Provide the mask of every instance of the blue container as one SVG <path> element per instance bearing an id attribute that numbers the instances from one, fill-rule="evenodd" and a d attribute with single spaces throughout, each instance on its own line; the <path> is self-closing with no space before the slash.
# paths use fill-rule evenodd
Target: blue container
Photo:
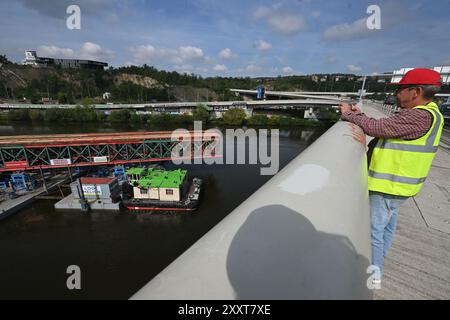
<path id="1" fill-rule="evenodd" d="M 28 187 L 30 183 L 30 181 L 29 177 L 25 174 L 12 174 L 11 177 L 11 183 L 12 187 L 16 190 L 28 190 Z"/>

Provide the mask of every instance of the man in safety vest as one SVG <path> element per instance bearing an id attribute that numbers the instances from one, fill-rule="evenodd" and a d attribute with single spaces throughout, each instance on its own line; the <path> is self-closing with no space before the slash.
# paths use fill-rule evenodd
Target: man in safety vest
<path id="1" fill-rule="evenodd" d="M 430 169 L 432 162 L 437 151 L 444 123 L 444 119 L 437 106 L 433 101 L 435 94 L 439 92 L 441 85 L 440 74 L 430 69 L 422 69 L 418 68 L 407 72 L 398 84 L 396 92 L 397 104 L 401 109 L 399 113 L 388 118 L 376 119 L 370 118 L 363 114 L 357 107 L 344 103 L 340 105 L 341 120 L 349 121 L 361 127 L 366 134 L 375 138 L 369 145 L 368 157 L 369 163 L 368 182 L 371 216 L 372 263 L 378 268 L 374 275 L 374 284 L 380 284 L 383 271 L 384 260 L 392 243 L 396 228 L 399 207 L 408 198 L 416 195 L 422 187 Z"/>

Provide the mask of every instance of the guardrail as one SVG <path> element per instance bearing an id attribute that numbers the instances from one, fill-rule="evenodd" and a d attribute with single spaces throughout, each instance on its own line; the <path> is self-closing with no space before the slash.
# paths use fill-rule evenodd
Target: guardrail
<path id="1" fill-rule="evenodd" d="M 365 136 L 360 128 L 352 124 L 339 121 L 283 169 L 134 295 L 131 299 L 369 299 L 373 296 L 367 286 L 367 280 L 369 276 L 366 272 L 371 260 L 370 233 L 370 214 L 368 201 L 366 145 Z"/>

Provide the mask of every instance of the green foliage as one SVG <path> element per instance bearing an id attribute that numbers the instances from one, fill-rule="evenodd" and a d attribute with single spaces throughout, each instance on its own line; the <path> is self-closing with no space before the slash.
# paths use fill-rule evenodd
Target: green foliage
<path id="1" fill-rule="evenodd" d="M 29 112 L 30 118 L 33 121 L 40 121 L 44 120 L 44 113 L 42 111 L 38 110 L 32 110 Z"/>
<path id="2" fill-rule="evenodd" d="M 268 125 L 271 126 L 279 126 L 279 117 L 277 116 L 271 116 L 273 117 L 269 117 L 268 121 Z"/>
<path id="3" fill-rule="evenodd" d="M 286 127 L 293 126 L 296 121 L 295 121 L 296 119 L 289 117 L 284 116 L 280 116 L 278 119 L 278 123 L 280 127 Z"/>
<path id="4" fill-rule="evenodd" d="M 84 98 L 81 101 L 81 105 L 85 107 L 88 107 L 94 104 L 92 99 L 90 98 L 86 98 L 88 97 Z"/>
<path id="5" fill-rule="evenodd" d="M 48 109 L 43 112 L 43 120 L 47 122 L 55 122 L 59 121 L 74 122 L 91 122 L 100 121 L 97 112 L 93 108 L 77 106 L 76 108 L 70 109 L 54 108 Z"/>
<path id="6" fill-rule="evenodd" d="M 74 121 L 89 122 L 93 122 L 98 120 L 96 119 L 98 119 L 96 110 L 92 107 L 83 107 L 77 106 L 75 109 Z"/>
<path id="7" fill-rule="evenodd" d="M 17 121 L 26 121 L 30 120 L 34 121 L 59 122 L 78 122 L 82 123 L 89 122 L 101 122 L 108 121 L 112 123 L 145 123 L 160 127 L 174 125 L 187 125 L 192 124 L 195 117 L 187 114 L 177 115 L 166 114 L 148 115 L 142 115 L 126 110 L 113 111 L 108 118 L 103 112 L 98 112 L 94 108 L 77 106 L 78 107 L 70 109 L 54 108 L 43 110 L 30 110 L 26 109 L 12 110 L 6 113 L 6 120 Z M 320 126 L 332 124 L 339 119 L 339 115 L 332 110 L 324 112 L 328 120 L 314 121 L 296 117 L 278 116 L 255 115 L 245 120 L 245 112 L 241 109 L 231 109 L 224 113 L 222 118 L 212 119 L 211 123 L 218 126 L 227 125 L 240 126 L 244 124 L 254 126 L 281 127 L 310 126 Z"/>
<path id="8" fill-rule="evenodd" d="M 123 122 L 125 123 L 129 121 L 131 116 L 130 113 L 130 111 L 126 109 L 122 109 L 124 110 L 119 110 L 111 112 L 110 116 L 108 118 L 109 121 L 112 122 Z"/>
<path id="9" fill-rule="evenodd" d="M 138 123 L 142 122 L 143 119 L 142 118 L 138 113 L 137 115 L 134 111 L 132 114 L 131 112 L 130 118 L 130 122 L 134 123 Z"/>
<path id="10" fill-rule="evenodd" d="M 151 115 L 148 120 L 147 122 L 151 125 L 162 126 L 162 125 L 166 125 L 172 123 L 175 117 L 177 117 L 178 116 L 162 113 L 164 114 Z"/>
<path id="11" fill-rule="evenodd" d="M 225 94 L 228 98 L 235 96 L 227 90 L 230 88 L 234 88 L 253 89 L 257 86 L 258 82 L 257 80 L 249 78 L 234 78 L 230 77 L 226 78 L 221 77 L 207 78 L 202 78 L 201 76 L 193 74 L 183 74 L 173 71 L 171 72 L 157 69 L 151 66 L 145 64 L 142 66 L 132 66 L 115 69 L 112 72 L 116 74 L 124 73 L 129 74 L 135 74 L 152 78 L 160 82 L 171 86 L 182 85 L 189 85 L 198 88 L 207 88 L 212 90 L 221 96 Z"/>
<path id="12" fill-rule="evenodd" d="M 0 63 L 5 65 L 7 64 L 11 64 L 11 63 L 7 58 L 5 55 L 0 55 Z"/>
<path id="13" fill-rule="evenodd" d="M 173 119 L 174 124 L 188 124 L 193 123 L 194 119 L 194 117 L 190 115 L 186 114 L 182 114 L 177 116 Z"/>
<path id="14" fill-rule="evenodd" d="M 107 117 L 105 113 L 101 112 L 96 112 L 96 121 L 99 122 L 103 122 L 107 120 Z"/>
<path id="15" fill-rule="evenodd" d="M 59 92 L 57 96 L 58 103 L 63 104 L 67 104 L 68 102 L 67 94 L 63 92 Z"/>
<path id="16" fill-rule="evenodd" d="M 17 110 L 10 110 L 8 113 L 8 120 L 13 121 L 25 121 L 30 120 L 30 116 L 29 111 L 28 109 L 21 109 Z"/>
<path id="17" fill-rule="evenodd" d="M 44 117 L 44 121 L 51 122 L 56 122 L 60 118 L 60 114 L 62 113 L 61 109 L 56 108 L 53 108 L 45 110 Z"/>
<path id="18" fill-rule="evenodd" d="M 109 88 L 108 90 L 112 95 L 112 101 L 126 103 L 142 102 L 155 101 L 165 101 L 171 99 L 173 100 L 173 96 L 169 97 L 168 93 L 166 89 L 152 88 L 147 88 L 133 83 L 129 81 L 121 83 L 119 86 L 114 86 Z"/>
<path id="19" fill-rule="evenodd" d="M 38 77 L 31 77 L 26 86 L 14 88 L 14 92 L 6 90 L 0 90 L 0 98 L 25 97 L 29 100 L 38 101 L 43 97 L 47 97 L 60 100 L 61 103 L 73 103 L 80 102 L 86 97 L 92 99 L 101 98 L 104 92 L 108 92 L 112 94 L 111 102 L 121 103 L 140 103 L 154 101 L 175 101 L 172 88 L 179 86 L 188 86 L 194 88 L 203 88 L 214 92 L 220 100 L 241 100 L 242 98 L 229 91 L 230 88 L 254 89 L 261 83 L 269 90 L 292 91 L 298 90 L 307 91 L 357 91 L 362 86 L 362 81 L 357 81 L 358 76 L 350 75 L 354 78 L 348 81 L 345 77 L 336 82 L 336 75 L 317 75 L 327 81 L 314 81 L 308 76 L 290 76 L 261 79 L 255 79 L 248 77 L 212 77 L 206 78 L 193 74 L 181 74 L 177 72 L 160 70 L 148 65 L 116 68 L 111 67 L 106 70 L 66 69 L 46 69 L 38 72 Z M 130 74 L 153 78 L 159 82 L 161 88 L 148 88 L 129 82 L 121 82 L 119 86 L 115 81 L 116 77 L 123 74 Z M 365 90 L 375 92 L 383 92 L 390 89 L 383 83 L 379 83 L 373 78 L 368 78 Z M 5 56 L 0 55 L 0 62 L 4 61 L 12 71 L 23 71 L 32 70 L 31 66 L 21 66 L 14 64 L 9 64 Z M 91 105 L 83 101 L 82 105 L 86 106 Z M 443 92 L 450 90 L 447 86 Z"/>
<path id="20" fill-rule="evenodd" d="M 266 115 L 262 115 L 258 114 L 259 115 L 255 115 L 247 119 L 247 123 L 250 125 L 264 126 L 268 124 L 269 120 L 269 119 Z"/>
<path id="21" fill-rule="evenodd" d="M 235 108 L 236 109 L 230 109 L 223 113 L 222 117 L 225 124 L 230 125 L 238 126 L 242 125 L 246 115 L 244 110 Z"/>
<path id="22" fill-rule="evenodd" d="M 209 111 L 207 110 L 207 106 L 203 104 L 198 104 L 193 112 L 193 119 L 196 121 L 202 121 L 203 123 L 207 123 L 210 117 L 209 115 Z"/>

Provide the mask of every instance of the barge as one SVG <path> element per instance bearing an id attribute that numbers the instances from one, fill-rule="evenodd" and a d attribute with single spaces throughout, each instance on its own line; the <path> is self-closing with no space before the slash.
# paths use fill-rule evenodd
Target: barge
<path id="1" fill-rule="evenodd" d="M 126 171 L 127 181 L 122 186 L 122 205 L 129 210 L 160 211 L 193 211 L 199 206 L 202 189 L 203 180 L 196 177 L 189 178 L 186 170 L 181 169 L 170 171 L 161 170 L 153 168 L 131 168 Z"/>

